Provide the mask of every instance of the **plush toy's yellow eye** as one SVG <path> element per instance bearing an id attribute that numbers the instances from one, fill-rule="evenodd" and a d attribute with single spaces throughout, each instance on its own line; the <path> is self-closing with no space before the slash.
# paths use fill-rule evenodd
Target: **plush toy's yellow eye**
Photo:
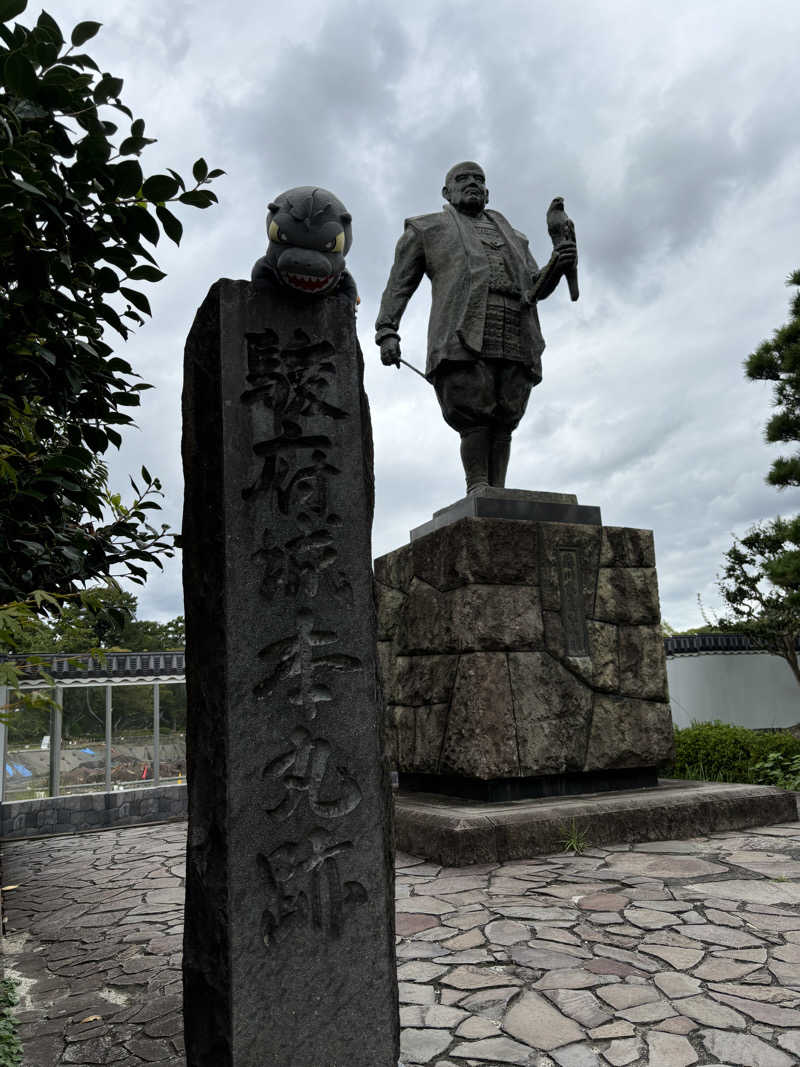
<path id="1" fill-rule="evenodd" d="M 344 251 L 345 237 L 344 231 L 341 231 L 337 236 L 334 241 L 328 242 L 325 246 L 325 251 L 331 251 L 336 253 L 340 253 Z"/>
<path id="2" fill-rule="evenodd" d="M 270 222 L 268 230 L 268 236 L 271 241 L 285 243 L 289 243 L 288 237 L 280 230 L 276 222 L 274 220 Z"/>

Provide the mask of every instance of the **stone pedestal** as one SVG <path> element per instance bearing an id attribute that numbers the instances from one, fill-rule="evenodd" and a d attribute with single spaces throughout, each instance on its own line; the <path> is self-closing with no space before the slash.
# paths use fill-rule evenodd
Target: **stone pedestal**
<path id="1" fill-rule="evenodd" d="M 584 508 L 578 522 L 473 517 L 457 518 L 457 507 L 452 521 L 375 561 L 379 627 L 379 657 L 388 712 L 390 758 L 399 772 L 401 787 L 485 800 L 586 792 L 656 784 L 656 768 L 671 757 L 673 742 L 652 535 L 650 531 L 600 526 L 598 509 Z M 561 497 L 554 505 L 576 507 Z"/>
<path id="2" fill-rule="evenodd" d="M 307 302 L 225 279 L 212 287 L 195 320 L 186 346 L 183 455 L 186 484 L 183 536 L 187 645 L 189 827 L 184 955 L 184 1015 L 188 1067 L 397 1067 L 399 1029 L 394 935 L 391 797 L 377 679 L 370 541 L 372 514 L 372 442 L 352 303 L 337 297 Z"/>

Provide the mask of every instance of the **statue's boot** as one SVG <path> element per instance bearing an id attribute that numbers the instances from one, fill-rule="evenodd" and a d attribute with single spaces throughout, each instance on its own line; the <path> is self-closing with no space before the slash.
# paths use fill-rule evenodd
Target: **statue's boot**
<path id="1" fill-rule="evenodd" d="M 491 441 L 491 431 L 486 426 L 464 432 L 461 437 L 461 456 L 466 478 L 467 493 L 471 494 L 489 485 L 489 465 Z"/>
<path id="2" fill-rule="evenodd" d="M 510 454 L 511 437 L 510 433 L 497 433 L 493 435 L 491 442 L 489 472 L 489 484 L 494 487 L 505 488 L 506 475 Z"/>

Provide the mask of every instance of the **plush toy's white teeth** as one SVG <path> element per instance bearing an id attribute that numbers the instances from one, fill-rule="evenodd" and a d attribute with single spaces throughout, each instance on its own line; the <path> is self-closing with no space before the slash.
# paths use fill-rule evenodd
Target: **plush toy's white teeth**
<path id="1" fill-rule="evenodd" d="M 313 275 L 310 276 L 287 272 L 285 276 L 289 284 L 304 291 L 311 292 L 319 291 L 327 287 L 336 277 L 332 275 L 321 277 Z"/>

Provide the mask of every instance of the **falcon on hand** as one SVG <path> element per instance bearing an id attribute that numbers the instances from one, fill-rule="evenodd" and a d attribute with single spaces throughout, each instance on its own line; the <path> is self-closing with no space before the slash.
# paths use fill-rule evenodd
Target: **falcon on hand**
<path id="1" fill-rule="evenodd" d="M 557 197 L 552 200 L 546 216 L 547 227 L 555 250 L 559 255 L 559 261 L 563 260 L 565 265 L 564 276 L 566 277 L 572 302 L 579 298 L 579 291 L 577 273 L 577 250 L 574 224 L 564 210 L 564 197 Z"/>

